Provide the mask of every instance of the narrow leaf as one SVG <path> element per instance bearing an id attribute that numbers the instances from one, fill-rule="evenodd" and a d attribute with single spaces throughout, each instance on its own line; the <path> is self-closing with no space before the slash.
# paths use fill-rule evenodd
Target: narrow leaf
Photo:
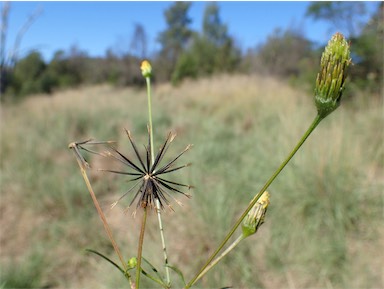
<path id="1" fill-rule="evenodd" d="M 162 277 L 158 271 L 146 258 L 142 257 L 143 261 L 149 265 L 154 273 L 162 280 Z"/>
<path id="2" fill-rule="evenodd" d="M 91 249 L 85 249 L 86 251 L 97 255 L 101 257 L 110 263 L 114 266 L 122 273 L 125 275 L 125 273 L 123 269 L 118 265 L 110 259 L 104 255 L 103 254 Z"/>
<path id="3" fill-rule="evenodd" d="M 176 267 L 172 266 L 168 264 L 166 266 L 171 269 L 178 274 L 182 281 L 185 287 L 186 285 L 185 279 L 183 275 L 183 274 L 180 269 L 179 269 Z"/>

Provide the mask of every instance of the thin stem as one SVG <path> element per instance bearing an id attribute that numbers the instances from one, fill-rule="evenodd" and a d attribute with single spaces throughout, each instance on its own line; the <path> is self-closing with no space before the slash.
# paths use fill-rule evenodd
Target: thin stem
<path id="1" fill-rule="evenodd" d="M 112 234 L 111 230 L 108 224 L 102 209 L 101 208 L 94 192 L 86 172 L 82 162 L 81 161 L 81 160 L 76 157 L 80 170 L 87 187 L 92 199 L 99 216 L 103 224 L 104 228 L 117 255 L 124 269 L 125 273 L 129 280 L 132 289 L 133 285 L 131 281 L 131 277 L 127 270 L 128 269 L 126 263 L 125 263 L 121 253 L 112 235 Z"/>
<path id="2" fill-rule="evenodd" d="M 168 286 L 170 283 L 170 275 L 168 265 L 168 260 L 166 246 L 165 241 L 162 224 L 161 213 L 160 207 L 160 203 L 158 199 L 156 199 L 156 207 L 158 219 L 160 233 L 162 244 L 164 260 L 165 267 L 166 273 L 166 281 Z"/>
<path id="3" fill-rule="evenodd" d="M 212 268 L 220 261 L 232 250 L 243 240 L 246 238 L 242 235 L 240 235 L 225 251 L 221 253 L 221 255 L 211 262 L 199 275 L 196 279 L 195 282 L 196 282 L 200 279 Z"/>
<path id="4" fill-rule="evenodd" d="M 161 212 L 160 203 L 158 199 L 156 199 L 156 207 L 158 219 L 160 234 L 162 244 L 164 259 L 165 268 L 166 274 L 166 278 L 167 284 L 170 284 L 170 275 L 168 265 L 168 260 L 165 240 L 163 228 L 162 223 Z M 148 104 L 148 111 L 149 127 L 150 133 L 151 161 L 151 165 L 153 165 L 155 160 L 154 156 L 153 135 L 152 113 L 151 102 L 151 86 L 150 77 L 146 77 L 147 90 Z"/>
<path id="5" fill-rule="evenodd" d="M 139 289 L 140 287 L 141 266 L 142 257 L 142 253 L 144 238 L 145 229 L 147 216 L 147 211 L 148 211 L 147 207 L 144 207 L 144 212 L 143 214 L 141 227 L 139 241 L 137 257 L 136 277 L 136 289 Z"/>
<path id="6" fill-rule="evenodd" d="M 203 272 L 222 249 L 236 230 L 251 209 L 255 204 L 260 197 L 267 189 L 292 158 L 302 145 L 309 136 L 321 121 L 323 119 L 321 116 L 317 115 L 312 123 L 302 137 L 295 147 L 290 153 L 286 159 L 278 168 L 272 175 L 259 192 L 260 193 L 256 194 L 249 204 L 248 206 L 240 217 L 236 222 L 214 253 L 213 253 L 204 265 L 192 280 L 186 285 L 186 289 L 191 287 L 195 283 L 202 272 Z"/>
<path id="7" fill-rule="evenodd" d="M 153 136 L 153 132 L 152 117 L 151 98 L 151 82 L 150 77 L 146 77 L 147 90 L 148 108 L 149 130 L 150 128 L 150 140 L 151 154 L 151 158 L 152 162 L 151 164 L 152 166 L 155 158 L 154 157 Z"/>

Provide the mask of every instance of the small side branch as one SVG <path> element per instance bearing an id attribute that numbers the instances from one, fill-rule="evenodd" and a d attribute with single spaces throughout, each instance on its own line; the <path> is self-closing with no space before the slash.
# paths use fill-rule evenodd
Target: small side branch
<path id="1" fill-rule="evenodd" d="M 81 145 L 92 142 L 90 140 L 83 142 L 76 142 L 69 144 L 69 148 L 73 150 L 75 156 L 79 166 L 82 175 L 88 190 L 90 194 L 96 209 L 101 220 L 103 224 L 104 228 L 119 259 L 125 271 L 127 272 L 127 266 L 117 245 L 113 237 L 112 233 L 105 216 L 101 208 L 93 189 L 89 180 L 88 176 L 86 172 L 86 168 L 89 168 L 89 164 L 82 156 L 80 152 Z M 104 141 L 99 143 L 105 143 Z"/>

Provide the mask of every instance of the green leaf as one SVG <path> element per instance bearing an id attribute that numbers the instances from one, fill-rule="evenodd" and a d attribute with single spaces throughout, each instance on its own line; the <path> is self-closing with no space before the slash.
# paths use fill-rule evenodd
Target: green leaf
<path id="1" fill-rule="evenodd" d="M 118 265 L 110 259 L 104 255 L 103 254 L 91 249 L 86 249 L 86 251 L 97 255 L 101 257 L 106 260 L 114 266 L 122 273 L 125 275 L 126 275 L 125 271 Z"/>
<path id="2" fill-rule="evenodd" d="M 142 274 L 153 281 L 157 283 L 165 288 L 169 288 L 168 287 L 164 282 L 162 279 L 159 279 L 153 276 L 148 273 L 142 268 L 141 269 Z"/>
<path id="3" fill-rule="evenodd" d="M 176 267 L 169 265 L 166 266 L 168 267 L 177 273 L 181 279 L 184 285 L 185 287 L 186 285 L 186 284 L 183 274 L 180 269 L 179 269 Z"/>
<path id="4" fill-rule="evenodd" d="M 148 260 L 143 257 L 142 256 L 143 261 L 147 263 L 150 266 L 152 270 L 162 282 L 162 284 L 166 284 L 165 283 L 162 277 L 158 271 Z M 145 271 L 142 268 L 143 272 Z"/>

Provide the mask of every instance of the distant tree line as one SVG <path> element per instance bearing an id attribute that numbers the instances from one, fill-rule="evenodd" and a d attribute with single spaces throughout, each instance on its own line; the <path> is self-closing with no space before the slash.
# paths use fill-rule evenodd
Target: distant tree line
<path id="1" fill-rule="evenodd" d="M 154 65 L 154 81 L 161 82 L 170 81 L 176 85 L 188 77 L 193 79 L 223 73 L 256 73 L 278 77 L 300 85 L 313 83 L 317 72 L 320 54 L 323 48 L 308 40 L 298 28 L 277 29 L 258 47 L 242 52 L 234 37 L 229 34 L 227 25 L 221 20 L 219 6 L 215 3 L 207 3 L 203 18 L 201 32 L 193 31 L 191 27 L 192 20 L 188 15 L 192 2 L 175 2 L 164 12 L 167 28 L 159 34 L 157 39 L 161 46 L 160 50 L 153 55 L 147 56 L 147 38 L 144 27 L 140 24 L 135 24 L 132 40 L 126 51 L 120 51 L 111 48 L 107 50 L 104 57 L 89 57 L 86 52 L 74 46 L 67 51 L 61 50 L 56 52 L 50 61 L 46 62 L 38 51 L 32 51 L 16 61 L 7 61 L 5 50 L 6 26 L 9 8 L 3 6 L 0 59 L 1 69 L 1 87 L 2 99 L 16 99 L 34 93 L 51 93 L 56 90 L 86 84 L 108 83 L 121 86 L 144 85 L 139 68 L 142 58 L 149 58 Z M 327 20 L 333 30 L 342 28 L 348 32 L 351 41 L 354 65 L 349 75 L 355 87 L 369 92 L 379 93 L 383 85 L 383 51 L 384 35 L 383 2 L 378 3 L 377 10 L 368 22 L 361 21 L 365 11 L 365 2 L 314 2 L 309 5 L 306 16 L 318 20 Z"/>

